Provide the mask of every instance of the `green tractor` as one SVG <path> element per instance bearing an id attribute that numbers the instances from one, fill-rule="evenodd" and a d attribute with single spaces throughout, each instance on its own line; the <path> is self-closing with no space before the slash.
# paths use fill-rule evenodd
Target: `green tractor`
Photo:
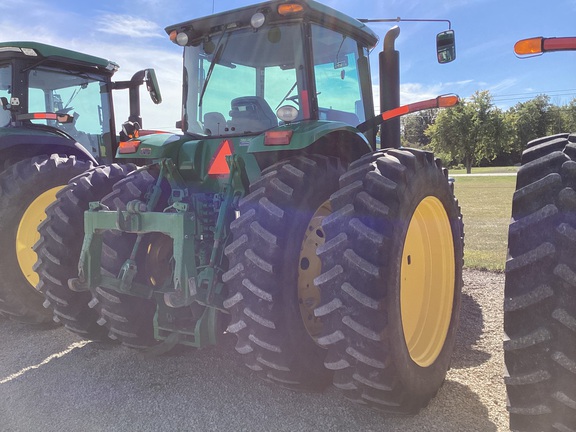
<path id="1" fill-rule="evenodd" d="M 131 347 L 161 351 L 177 344 L 199 347 L 217 344 L 224 332 L 237 336 L 236 350 L 248 368 L 263 379 L 296 390 L 319 390 L 333 383 L 351 400 L 386 412 L 413 413 L 425 406 L 440 388 L 449 367 L 459 315 L 463 257 L 463 229 L 461 213 L 446 171 L 430 152 L 400 147 L 398 116 L 414 110 L 455 105 L 459 99 L 453 95 L 399 107 L 398 52 L 394 50 L 397 26 L 386 37 L 381 62 L 383 114 L 375 115 L 368 55 L 377 42 L 377 36 L 364 24 L 315 1 L 275 0 L 173 25 L 166 29 L 171 40 L 184 48 L 183 114 L 179 125 L 185 135 L 154 134 L 126 142 L 117 158 L 149 158 L 149 163 L 115 184 L 111 193 L 90 205 L 83 222 L 85 232 L 77 278 L 69 279 L 68 315 L 80 316 L 80 310 L 97 312 L 96 322 L 108 331 L 108 337 Z M 450 59 L 454 50 L 444 36 L 438 49 L 444 62 Z M 377 145 L 378 125 L 383 127 L 383 145 Z M 91 322 L 83 322 L 87 334 L 94 332 Z"/>
<path id="2" fill-rule="evenodd" d="M 511 431 L 576 431 L 576 307 L 574 291 L 576 287 L 576 268 L 574 264 L 576 237 L 576 135 L 566 133 L 541 138 L 530 141 L 523 153 L 512 205 L 512 214 L 508 237 L 508 257 L 506 265 L 504 312 L 504 356 L 506 368 L 505 382 L 507 389 Z M 521 56 L 532 56 L 551 51 L 576 50 L 576 37 L 551 38 L 539 37 L 518 41 L 514 51 Z"/>
<path id="3" fill-rule="evenodd" d="M 39 43 L 29 42 L 2 42 L 0 46 L 0 243 L 4 246 L 0 264 L 0 313 L 23 322 L 40 324 L 52 322 L 52 311 L 43 307 L 44 297 L 36 289 L 40 279 L 34 268 L 37 258 L 33 246 L 39 238 L 37 227 L 46 216 L 45 209 L 55 198 L 57 193 L 72 178 L 98 165 L 112 163 L 118 146 L 114 123 L 112 93 L 113 89 L 130 89 L 130 117 L 126 127 L 133 129 L 136 123 L 141 124 L 139 97 L 139 87 L 146 82 L 156 103 L 161 102 L 153 69 L 144 70 L 135 74 L 130 81 L 111 82 L 112 76 L 118 68 L 116 64 L 103 59 Z M 125 172 L 127 167 L 115 167 Z"/>

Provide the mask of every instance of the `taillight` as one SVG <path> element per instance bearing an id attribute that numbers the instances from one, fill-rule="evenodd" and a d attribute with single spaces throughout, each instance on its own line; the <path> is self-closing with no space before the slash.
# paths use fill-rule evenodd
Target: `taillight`
<path id="1" fill-rule="evenodd" d="M 281 145 L 289 145 L 293 134 L 293 130 L 279 130 L 281 131 L 275 130 L 277 131 L 269 131 L 265 132 L 264 144 L 268 146 Z"/>

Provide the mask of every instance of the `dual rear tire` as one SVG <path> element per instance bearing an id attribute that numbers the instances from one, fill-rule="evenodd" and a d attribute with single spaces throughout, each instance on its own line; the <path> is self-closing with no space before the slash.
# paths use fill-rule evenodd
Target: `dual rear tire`
<path id="1" fill-rule="evenodd" d="M 560 134 L 531 141 L 523 154 L 512 205 L 512 218 L 509 228 L 505 286 L 504 315 L 504 355 L 506 370 L 505 380 L 507 391 L 511 431 L 576 431 L 576 267 L 574 260 L 576 249 L 576 135 Z"/>
<path id="2" fill-rule="evenodd" d="M 440 388 L 450 364 L 458 321 L 462 281 L 463 229 L 461 214 L 445 172 L 430 153 L 413 150 L 388 150 L 368 155 L 354 162 L 344 174 L 336 159 L 317 156 L 290 159 L 266 169 L 240 204 L 240 217 L 232 225 L 233 241 L 226 250 L 231 269 L 223 276 L 230 293 L 225 305 L 231 312 L 229 331 L 238 336 L 236 349 L 243 357 L 247 366 L 263 378 L 294 389 L 321 389 L 332 381 L 350 399 L 385 412 L 413 413 L 424 407 Z"/>

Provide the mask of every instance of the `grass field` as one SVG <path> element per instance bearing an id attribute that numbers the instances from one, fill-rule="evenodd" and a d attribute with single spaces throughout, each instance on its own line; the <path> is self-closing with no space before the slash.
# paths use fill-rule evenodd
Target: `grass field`
<path id="1" fill-rule="evenodd" d="M 471 176 L 459 176 L 455 178 L 455 194 L 460 204 L 464 220 L 465 238 L 465 247 L 464 251 L 465 267 L 495 271 L 504 271 L 507 251 L 507 240 L 508 226 L 510 221 L 512 197 L 515 188 L 516 176 Z M 473 169 L 472 173 L 481 173 Z M 451 175 L 458 172 L 450 171 Z"/>
<path id="2" fill-rule="evenodd" d="M 475 167 L 471 169 L 471 174 L 485 174 L 506 173 L 516 173 L 520 167 L 514 166 L 507 166 L 505 167 Z M 450 174 L 466 174 L 466 169 L 450 169 Z"/>

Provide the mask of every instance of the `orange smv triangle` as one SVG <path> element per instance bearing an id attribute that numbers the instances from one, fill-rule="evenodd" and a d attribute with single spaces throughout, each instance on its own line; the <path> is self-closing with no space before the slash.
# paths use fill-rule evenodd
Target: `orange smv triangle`
<path id="1" fill-rule="evenodd" d="M 230 172 L 228 164 L 226 160 L 226 156 L 232 155 L 232 143 L 228 140 L 224 140 L 220 145 L 215 154 L 211 162 L 210 167 L 208 171 L 208 175 L 226 175 Z"/>

